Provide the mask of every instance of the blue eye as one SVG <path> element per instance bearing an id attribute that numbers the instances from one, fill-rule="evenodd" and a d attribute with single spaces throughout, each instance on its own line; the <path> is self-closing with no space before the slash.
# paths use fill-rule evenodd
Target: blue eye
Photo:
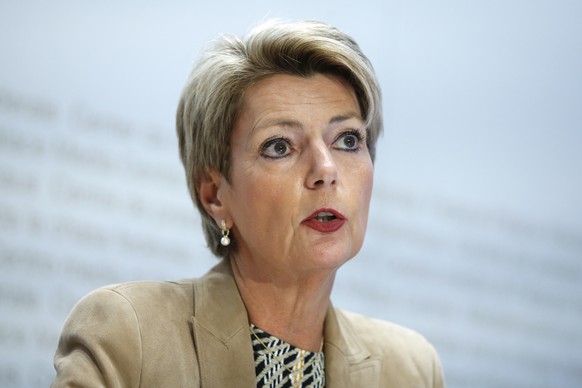
<path id="1" fill-rule="evenodd" d="M 337 137 L 333 144 L 334 148 L 347 151 L 356 151 L 360 148 L 360 144 L 363 137 L 360 131 L 356 130 L 351 130 L 342 133 Z"/>
<path id="2" fill-rule="evenodd" d="M 261 147 L 261 155 L 265 157 L 275 159 L 285 157 L 290 155 L 291 150 L 291 146 L 288 140 L 284 138 L 276 138 L 266 141 Z"/>

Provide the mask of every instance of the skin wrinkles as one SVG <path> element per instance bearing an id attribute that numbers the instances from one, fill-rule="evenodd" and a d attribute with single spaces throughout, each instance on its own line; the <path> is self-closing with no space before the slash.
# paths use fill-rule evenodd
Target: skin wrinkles
<path id="1" fill-rule="evenodd" d="M 304 349 L 318 350 L 321 338 L 323 323 L 337 269 L 359 251 L 364 239 L 373 179 L 373 165 L 366 146 L 364 126 L 356 96 L 351 87 L 338 77 L 320 74 L 307 78 L 288 75 L 274 75 L 260 81 L 247 91 L 242 109 L 233 129 L 231 143 L 232 161 L 230 181 L 218 176 L 216 195 L 220 207 L 213 214 L 216 221 L 226 219 L 237 242 L 237 252 L 233 254 L 232 261 L 236 281 L 252 322 L 274 335 Z M 342 213 L 349 220 L 334 233 L 322 233 L 305 226 L 301 221 L 320 208 L 332 208 Z M 282 137 L 289 141 L 288 155 L 280 158 L 264 157 L 262 146 L 271 139 Z M 342 149 L 343 134 L 357 130 L 363 135 L 356 151 Z"/>

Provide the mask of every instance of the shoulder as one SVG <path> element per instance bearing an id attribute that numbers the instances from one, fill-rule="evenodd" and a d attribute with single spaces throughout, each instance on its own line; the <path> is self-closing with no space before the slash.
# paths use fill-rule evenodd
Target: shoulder
<path id="1" fill-rule="evenodd" d="M 423 351 L 433 348 L 424 336 L 413 330 L 394 323 L 369 317 L 341 309 L 336 308 L 336 312 L 340 325 L 349 325 L 354 334 L 365 344 L 371 344 L 376 349 L 388 348 L 393 349 L 405 348 L 409 350 L 413 350 L 417 349 Z M 384 344 L 385 346 L 379 348 L 378 344 Z"/>
<path id="2" fill-rule="evenodd" d="M 63 335 L 76 334 L 90 336 L 103 330 L 107 331 L 107 337 L 112 338 L 118 337 L 125 338 L 144 333 L 143 329 L 151 325 L 158 325 L 165 320 L 174 320 L 187 321 L 192 314 L 192 281 L 173 282 L 151 281 L 141 281 L 116 284 L 102 287 L 91 292 L 78 301 L 70 313 L 63 329 Z"/>
<path id="3" fill-rule="evenodd" d="M 178 304 L 186 306 L 192 302 L 192 280 L 184 280 L 180 281 L 146 281 L 130 282 L 111 285 L 100 288 L 92 292 L 83 298 L 79 303 L 98 302 L 110 301 L 114 305 L 117 303 L 127 303 L 138 309 L 146 308 L 160 311 L 161 307 L 174 304 Z"/>
<path id="4" fill-rule="evenodd" d="M 388 375 L 413 376 L 419 376 L 427 382 L 425 386 L 444 386 L 443 373 L 439 357 L 433 345 L 421 334 L 413 330 L 394 323 L 361 315 L 336 308 L 335 310 L 339 324 L 346 336 L 350 336 L 352 341 L 365 349 L 371 358 L 376 358 L 382 360 L 384 373 Z"/>
<path id="5" fill-rule="evenodd" d="M 72 310 L 63 328 L 54 360 L 57 375 L 55 381 L 55 386 L 67 386 L 73 382 L 98 382 L 102 386 L 116 386 L 121 382 L 127 386 L 137 386 L 139 381 L 165 375 L 171 381 L 178 379 L 186 379 L 190 382 L 195 381 L 196 370 L 192 368 L 183 373 L 176 373 L 187 365 L 196 365 L 195 356 L 188 323 L 193 310 L 191 281 L 171 282 L 157 282 L 146 281 L 118 284 L 99 288 L 82 298 Z M 171 355 L 181 355 L 176 358 Z"/>
<path id="6" fill-rule="evenodd" d="M 76 305 L 72 311 L 69 319 L 79 315 L 86 317 L 98 316 L 102 313 L 111 314 L 136 315 L 136 316 L 162 313 L 167 310 L 179 306 L 184 313 L 191 314 L 192 288 L 192 281 L 167 282 L 157 281 L 141 281 L 116 284 L 102 287 L 91 292 L 82 298 Z"/>
<path id="7" fill-rule="evenodd" d="M 69 321 L 78 317 L 86 319 L 102 319 L 104 314 L 108 316 L 117 314 L 117 320 L 124 317 L 131 321 L 132 317 L 139 321 L 150 322 L 166 318 L 188 320 L 194 315 L 194 303 L 208 299 L 212 291 L 224 291 L 226 282 L 233 279 L 228 272 L 229 267 L 224 263 L 220 263 L 204 275 L 198 278 L 186 279 L 175 281 L 139 281 L 114 284 L 99 288 L 91 292 L 81 299 L 73 309 L 69 317 Z"/>

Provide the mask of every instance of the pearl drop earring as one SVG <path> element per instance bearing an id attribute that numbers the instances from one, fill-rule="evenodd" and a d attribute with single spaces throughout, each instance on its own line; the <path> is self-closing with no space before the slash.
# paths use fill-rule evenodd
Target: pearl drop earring
<path id="1" fill-rule="evenodd" d="M 221 245 L 226 246 L 224 247 L 229 246 L 231 241 L 229 237 L 230 230 L 227 228 L 225 219 L 224 221 L 223 219 L 221 222 L 221 234 L 222 236 L 220 241 Z"/>

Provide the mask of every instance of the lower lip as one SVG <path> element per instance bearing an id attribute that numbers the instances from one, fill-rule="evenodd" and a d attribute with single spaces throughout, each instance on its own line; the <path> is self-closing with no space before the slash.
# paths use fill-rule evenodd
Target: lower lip
<path id="1" fill-rule="evenodd" d="M 311 219 L 303 222 L 303 224 L 317 231 L 324 233 L 330 233 L 334 232 L 338 230 L 342 227 L 346 220 L 340 219 L 335 219 L 331 221 L 325 222 L 321 222 L 314 219 Z"/>

